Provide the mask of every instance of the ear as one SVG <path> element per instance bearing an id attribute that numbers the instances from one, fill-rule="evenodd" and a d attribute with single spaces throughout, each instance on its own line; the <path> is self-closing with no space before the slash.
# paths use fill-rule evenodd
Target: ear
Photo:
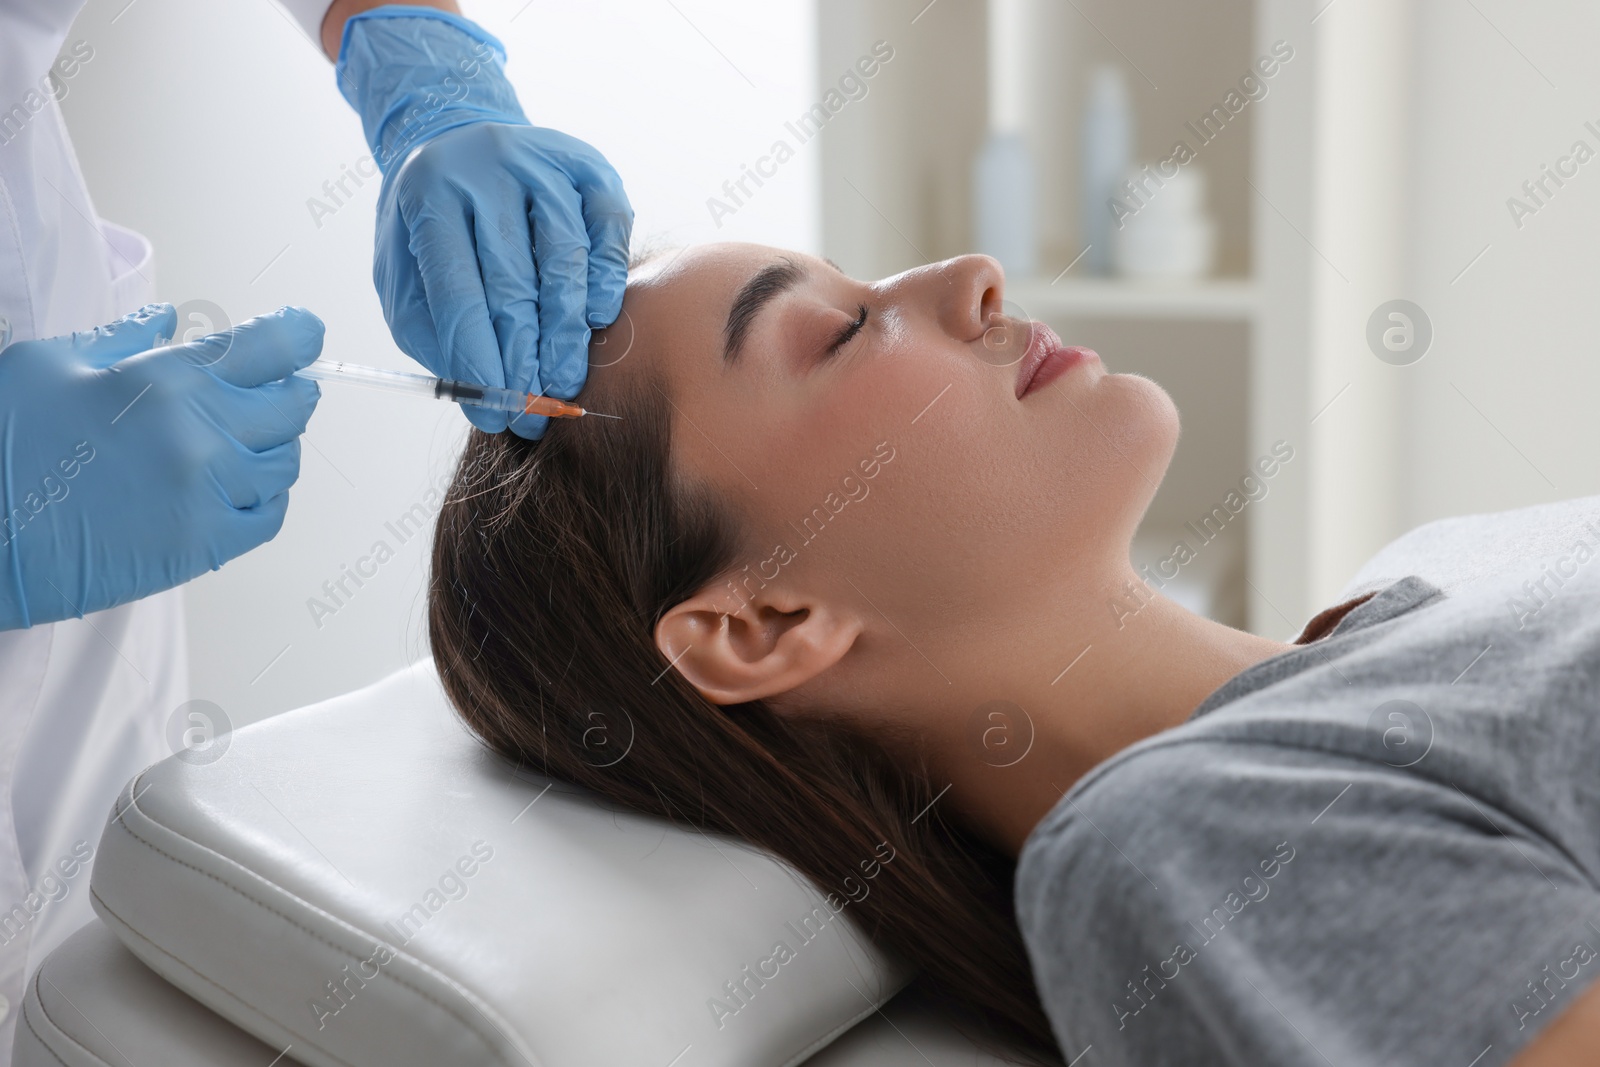
<path id="1" fill-rule="evenodd" d="M 840 661 L 864 628 L 858 617 L 808 596 L 766 588 L 747 601 L 734 602 L 722 584 L 713 583 L 669 610 L 655 626 L 655 644 L 679 672 L 713 704 L 725 705 L 771 697 L 795 689 Z"/>

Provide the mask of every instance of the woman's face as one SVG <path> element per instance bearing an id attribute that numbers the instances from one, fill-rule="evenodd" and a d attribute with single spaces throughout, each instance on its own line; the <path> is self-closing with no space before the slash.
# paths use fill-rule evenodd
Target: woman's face
<path id="1" fill-rule="evenodd" d="M 743 525 L 746 553 L 727 578 L 725 611 L 734 612 L 758 589 L 795 588 L 848 605 L 891 637 L 895 632 L 927 659 L 954 648 L 972 626 L 1025 626 L 1033 604 L 1044 610 L 1062 597 L 1113 597 L 1112 579 L 1125 575 L 1129 542 L 1169 462 L 1179 432 L 1176 409 L 1163 389 L 1143 376 L 1110 373 L 1091 352 L 1051 380 L 1019 396 L 1019 373 L 1055 344 L 1047 328 L 1002 315 L 1004 277 L 998 263 L 984 256 L 962 256 L 873 282 L 854 281 L 822 259 L 753 244 L 716 244 L 665 255 L 633 272 L 619 322 L 596 335 L 589 386 L 599 395 L 644 386 L 644 368 L 660 374 L 673 405 L 673 470 L 717 492 Z M 1063 360 L 1047 359 L 1042 382 Z"/>

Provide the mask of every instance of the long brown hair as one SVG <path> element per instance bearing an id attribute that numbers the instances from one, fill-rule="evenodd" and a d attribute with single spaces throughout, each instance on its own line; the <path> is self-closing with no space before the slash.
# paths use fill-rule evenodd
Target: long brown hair
<path id="1" fill-rule="evenodd" d="M 875 943 L 920 971 L 919 986 L 970 1037 L 1012 1062 L 1059 1064 L 1062 1060 L 1037 994 L 1012 906 L 1015 862 L 942 813 L 927 775 L 893 761 L 881 745 L 822 718 L 779 717 L 761 701 L 716 707 L 682 678 L 655 646 L 652 630 L 664 612 L 732 567 L 741 543 L 738 529 L 713 494 L 672 476 L 670 405 L 657 380 L 603 401 L 624 420 L 554 420 L 541 441 L 472 431 L 437 520 L 429 595 L 430 643 L 447 693 L 472 730 L 495 750 L 532 770 L 576 784 L 628 808 L 744 839 L 777 854 L 826 892 L 844 893 L 869 872 L 872 890 L 851 900 L 848 912 Z"/>

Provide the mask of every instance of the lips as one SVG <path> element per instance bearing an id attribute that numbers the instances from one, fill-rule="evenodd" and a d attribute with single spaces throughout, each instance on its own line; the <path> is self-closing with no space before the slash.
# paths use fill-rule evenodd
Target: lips
<path id="1" fill-rule="evenodd" d="M 1016 391 L 1018 399 L 1046 385 L 1078 364 L 1100 358 L 1093 350 L 1080 346 L 1064 346 L 1057 334 L 1046 324 L 1030 321 L 1030 343 L 1019 364 Z"/>

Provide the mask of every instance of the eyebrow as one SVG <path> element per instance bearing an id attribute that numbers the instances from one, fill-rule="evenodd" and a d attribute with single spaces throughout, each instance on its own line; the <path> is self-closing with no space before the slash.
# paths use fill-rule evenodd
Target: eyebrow
<path id="1" fill-rule="evenodd" d="M 723 358 L 726 366 L 733 366 L 737 361 L 746 338 L 756 318 L 769 303 L 799 283 L 806 275 L 804 268 L 792 260 L 784 259 L 763 268 L 750 277 L 734 297 L 724 329 L 725 343 Z"/>

